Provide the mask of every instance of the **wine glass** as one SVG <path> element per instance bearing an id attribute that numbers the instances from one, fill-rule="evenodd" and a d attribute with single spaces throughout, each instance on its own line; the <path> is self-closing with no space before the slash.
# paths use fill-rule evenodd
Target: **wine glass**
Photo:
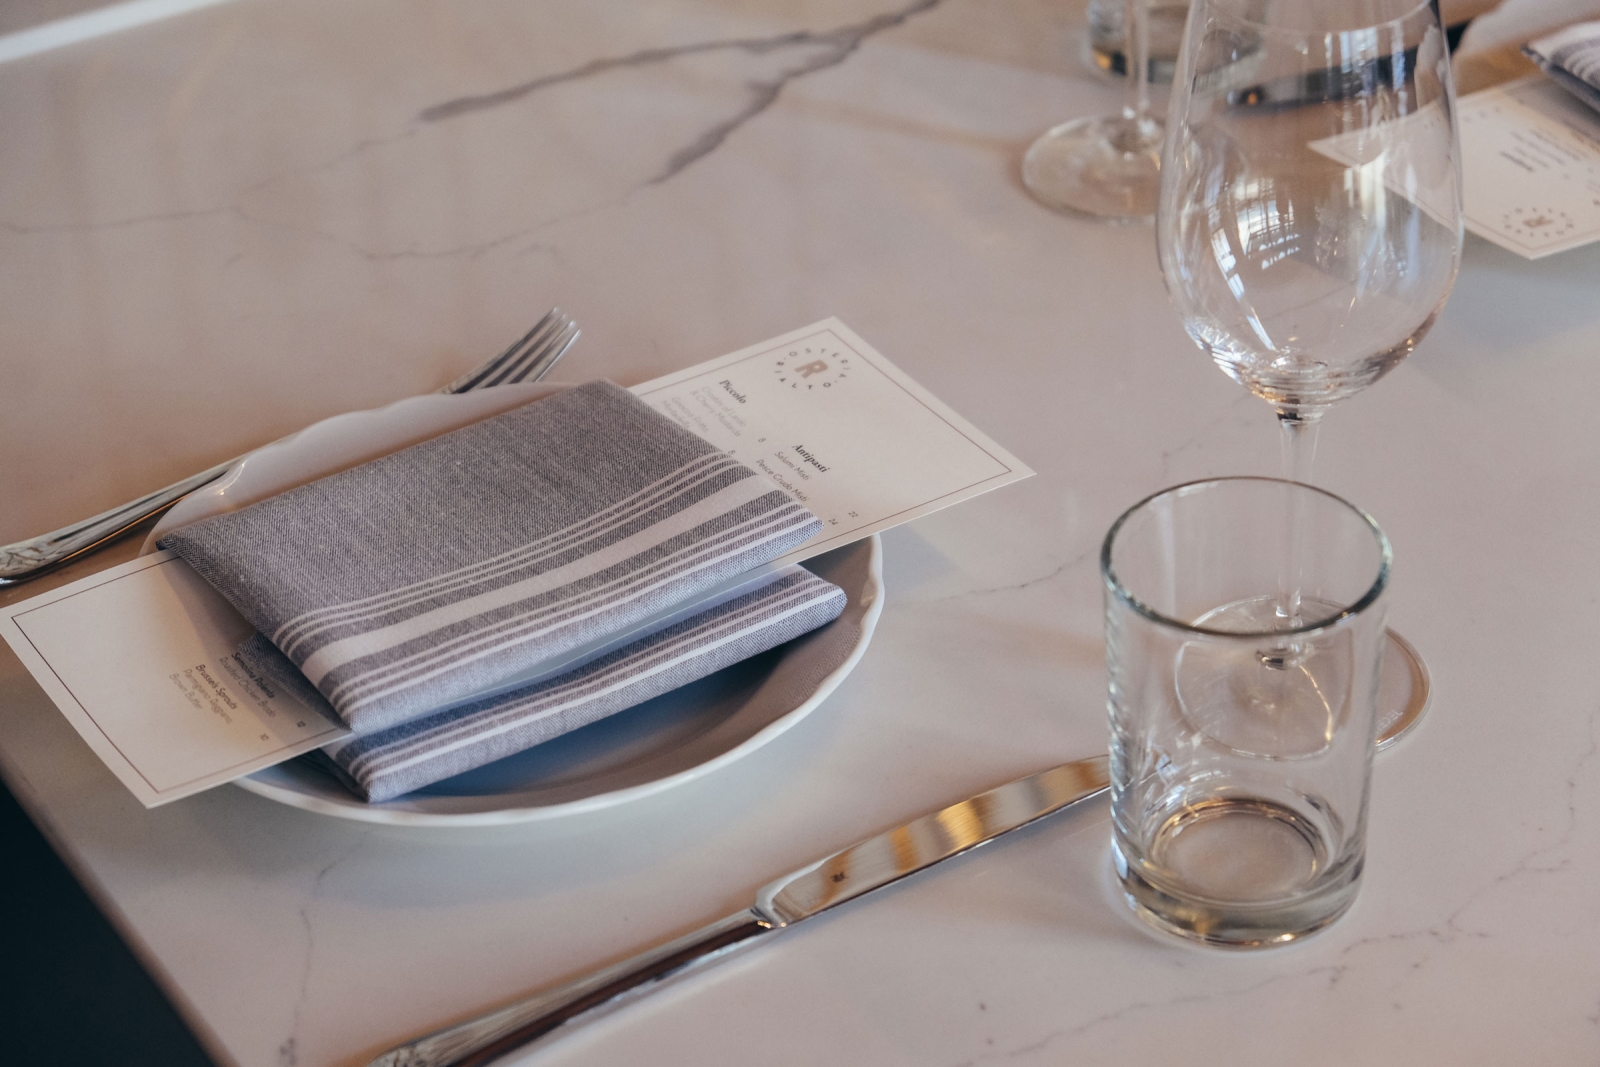
<path id="1" fill-rule="evenodd" d="M 1436 5 L 1415 0 L 1194 0 L 1169 104 L 1157 220 L 1158 255 L 1166 284 L 1190 336 L 1228 375 L 1273 406 L 1282 430 L 1282 471 L 1288 481 L 1309 482 L 1318 425 L 1329 406 L 1380 379 L 1418 345 L 1445 303 L 1458 269 L 1462 238 L 1458 143 L 1447 44 Z M 1318 605 L 1300 602 L 1299 580 L 1304 518 L 1286 505 L 1277 603 L 1228 606 L 1236 624 L 1290 631 L 1316 621 Z M 1295 643 L 1262 653 L 1263 707 L 1296 702 L 1285 679 L 1295 674 Z M 1425 702 L 1426 674 L 1416 661 L 1397 668 L 1425 692 L 1408 694 L 1414 716 Z M 1389 654 L 1405 659 L 1410 647 L 1396 638 Z"/>
<path id="2" fill-rule="evenodd" d="M 1124 23 L 1132 88 L 1129 102 L 1118 114 L 1078 119 L 1054 127 L 1034 141 L 1023 158 L 1022 183 L 1037 200 L 1052 209 L 1078 212 L 1114 221 L 1137 221 L 1154 215 L 1159 184 L 1162 124 L 1150 116 L 1148 81 L 1149 69 L 1149 0 L 1126 0 Z"/>

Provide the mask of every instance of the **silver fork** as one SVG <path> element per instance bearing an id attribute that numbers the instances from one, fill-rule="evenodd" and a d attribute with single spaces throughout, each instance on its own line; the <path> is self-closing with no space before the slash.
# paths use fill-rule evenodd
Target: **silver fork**
<path id="1" fill-rule="evenodd" d="M 68 561 L 99 549 L 140 523 L 165 511 L 188 493 L 218 478 L 242 457 L 236 457 L 169 486 L 82 521 L 34 538 L 0 547 L 0 589 L 26 581 Z M 507 350 L 438 391 L 444 394 L 457 394 L 500 385 L 539 380 L 580 336 L 579 327 L 558 308 L 554 308 Z"/>

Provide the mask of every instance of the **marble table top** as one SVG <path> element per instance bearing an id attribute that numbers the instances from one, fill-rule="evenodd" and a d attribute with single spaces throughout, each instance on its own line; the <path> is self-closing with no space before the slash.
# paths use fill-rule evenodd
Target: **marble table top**
<path id="1" fill-rule="evenodd" d="M 1082 3 L 1030 0 L 340 0 L 232 0 L 0 64 L 0 456 L 0 542 L 63 524 L 324 417 L 434 388 L 503 345 L 553 303 L 585 327 L 556 379 L 641 381 L 834 314 L 1039 471 L 1038 477 L 886 535 L 887 606 L 865 660 L 823 708 L 773 744 L 719 772 L 642 803 L 544 824 L 453 832 L 359 825 L 290 809 L 230 787 L 147 812 L 97 762 L 7 651 L 0 652 L 0 769 L 222 1065 L 346 1067 L 412 1035 L 652 945 L 747 904 L 756 886 L 834 847 L 1011 778 L 1106 746 L 1097 548 L 1115 514 L 1157 487 L 1211 474 L 1274 473 L 1277 433 L 1267 410 L 1210 366 L 1184 335 L 1161 287 L 1149 231 L 1050 215 L 1021 190 L 1018 161 L 1032 137 L 1056 122 L 1117 107 L 1120 92 L 1081 65 Z M 1430 664 L 1434 706 L 1419 730 L 1377 760 L 1366 883 L 1351 914 L 1304 945 L 1255 954 L 1207 952 L 1148 935 L 1113 901 L 1104 806 L 1073 812 L 816 921 L 528 1055 L 537 1064 L 921 1065 L 1149 1063 L 1594 1062 L 1600 1055 L 1600 702 L 1592 666 L 1600 649 L 1600 445 L 1586 399 L 1600 391 L 1600 245 L 1532 263 L 1470 237 L 1456 294 L 1414 357 L 1326 420 L 1317 479 L 1376 515 L 1397 551 L 1391 618 Z M 132 555 L 136 540 L 23 591 L 32 593 Z"/>

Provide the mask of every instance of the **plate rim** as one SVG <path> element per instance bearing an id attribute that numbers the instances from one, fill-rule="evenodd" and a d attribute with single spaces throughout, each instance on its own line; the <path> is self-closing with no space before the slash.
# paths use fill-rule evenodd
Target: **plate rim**
<path id="1" fill-rule="evenodd" d="M 174 522 L 185 514 L 186 507 L 202 500 L 214 502 L 244 479 L 259 477 L 273 478 L 272 464 L 286 451 L 301 447 L 338 427 L 370 425 L 395 416 L 396 408 L 437 406 L 445 410 L 465 398 L 469 404 L 492 408 L 496 390 L 511 390 L 511 396 L 524 395 L 522 403 L 506 410 L 543 400 L 574 387 L 572 383 L 557 383 L 538 381 L 497 386 L 465 393 L 427 393 L 403 397 L 377 407 L 343 412 L 318 420 L 284 437 L 254 449 L 232 462 L 222 475 L 182 497 L 151 528 L 137 554 L 142 557 L 157 552 L 156 542 L 163 536 L 191 523 L 246 506 L 230 498 L 224 501 L 224 506 L 195 518 Z M 461 427 L 439 429 L 433 436 L 439 436 Z M 474 422 L 489 418 L 494 414 L 482 414 Z M 258 474 L 263 464 L 267 464 L 267 474 Z M 424 437 L 410 443 L 414 444 L 433 438 Z M 410 445 L 401 444 L 392 446 L 396 450 Z M 274 489 L 272 495 L 286 490 Z M 334 472 L 315 476 L 325 477 Z"/>
<path id="2" fill-rule="evenodd" d="M 246 776 L 230 783 L 248 792 L 291 807 L 333 817 L 374 824 L 440 827 L 494 826 L 546 821 L 602 810 L 645 798 L 708 775 L 775 740 L 820 706 L 855 668 L 869 644 L 884 606 L 881 535 L 874 533 L 869 538 L 867 573 L 862 592 L 863 613 L 860 624 L 861 634 L 845 660 L 821 680 L 816 689 L 801 703 L 734 746 L 701 763 L 651 781 L 556 804 L 502 808 L 487 811 L 448 813 L 394 809 L 362 802 L 352 796 L 346 804 Z"/>

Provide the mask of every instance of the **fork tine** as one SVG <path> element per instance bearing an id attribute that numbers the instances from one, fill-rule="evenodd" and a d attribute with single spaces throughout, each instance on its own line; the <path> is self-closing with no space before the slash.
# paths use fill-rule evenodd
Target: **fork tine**
<path id="1" fill-rule="evenodd" d="M 540 325 L 542 327 L 526 338 L 520 351 L 511 359 L 503 362 L 481 380 L 478 386 L 480 388 L 502 384 L 547 343 L 550 336 L 561 329 L 567 320 L 565 315 L 555 308 L 555 315 Z"/>
<path id="2" fill-rule="evenodd" d="M 582 333 L 576 323 L 569 319 L 561 333 L 538 355 L 519 370 L 514 376 L 507 379 L 508 383 L 520 382 L 530 377 L 536 381 L 567 352 Z"/>
<path id="3" fill-rule="evenodd" d="M 486 388 L 502 384 L 506 379 L 507 375 L 527 361 L 530 352 L 539 349 L 547 340 L 551 333 L 561 328 L 567 317 L 558 308 L 554 308 L 528 335 L 523 338 L 517 351 L 508 358 L 497 362 L 495 367 L 485 372 L 474 384 L 474 388 Z"/>
<path id="4" fill-rule="evenodd" d="M 521 381 L 528 373 L 527 368 L 541 357 L 572 325 L 571 321 L 563 312 L 550 322 L 514 359 L 501 367 L 478 387 L 488 387 Z"/>
<path id="5" fill-rule="evenodd" d="M 566 320 L 559 308 L 553 308 L 524 335 L 502 353 L 452 382 L 439 392 L 446 393 L 460 393 L 483 387 L 485 380 L 507 365 L 517 361 L 531 341 L 558 318 Z"/>

